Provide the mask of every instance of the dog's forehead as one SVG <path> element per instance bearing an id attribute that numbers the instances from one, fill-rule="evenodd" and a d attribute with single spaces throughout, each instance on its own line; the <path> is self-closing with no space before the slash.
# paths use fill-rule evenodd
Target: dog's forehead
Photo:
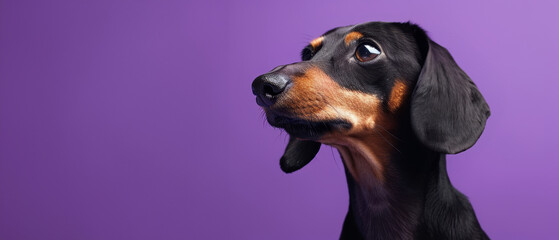
<path id="1" fill-rule="evenodd" d="M 341 39 L 345 38 L 348 34 L 357 32 L 367 36 L 379 36 L 384 34 L 388 32 L 394 32 L 399 30 L 392 24 L 385 22 L 368 22 L 366 23 L 334 28 L 328 31 L 321 36 L 324 40 L 325 43 L 334 39 Z"/>
<path id="2" fill-rule="evenodd" d="M 352 32 L 354 25 L 350 26 L 347 26 L 335 28 L 328 31 L 320 37 L 322 46 L 327 48 L 332 47 L 337 47 L 345 37 L 348 33 Z"/>
<path id="3" fill-rule="evenodd" d="M 335 28 L 328 31 L 322 35 L 312 40 L 309 45 L 311 46 L 315 54 L 315 58 L 330 57 L 340 56 L 347 54 L 347 51 L 354 51 L 354 48 L 351 43 L 363 38 L 373 39 L 377 44 L 381 45 L 381 48 L 390 52 L 399 51 L 412 51 L 415 49 L 410 49 L 413 39 L 410 38 L 411 34 L 407 34 L 405 29 L 397 24 L 382 22 L 370 22 L 361 24 L 346 26 Z M 401 45 L 408 44 L 405 46 Z"/>
<path id="4" fill-rule="evenodd" d="M 346 26 L 344 27 L 340 27 L 334 28 L 317 37 L 310 41 L 310 45 L 316 52 L 319 48 L 323 49 L 326 46 L 330 47 L 336 43 L 337 43 L 337 40 L 343 38 L 343 36 L 354 26 Z"/>
<path id="5" fill-rule="evenodd" d="M 334 28 L 321 35 L 328 38 L 332 38 L 341 37 L 348 33 L 354 26 L 355 25 L 350 25 L 352 26 L 347 26 Z"/>

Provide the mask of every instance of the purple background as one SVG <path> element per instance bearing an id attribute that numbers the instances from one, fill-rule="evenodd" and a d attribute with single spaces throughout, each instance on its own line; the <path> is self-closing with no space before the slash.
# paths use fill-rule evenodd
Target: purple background
<path id="1" fill-rule="evenodd" d="M 556 239 L 558 235 L 559 197 L 559 127 L 559 65 L 559 3 L 551 1 L 408 1 L 313 1 L 198 1 L 46 1 L 2 0 L 0 4 L 0 239 L 320 239 L 337 239 L 348 204 L 343 167 L 336 151 L 324 146 L 317 158 L 301 171 L 287 176 L 281 172 L 278 161 L 287 140 L 287 135 L 268 126 L 251 93 L 250 84 L 254 77 L 278 65 L 298 61 L 299 51 L 307 42 L 333 27 L 370 21 L 413 21 L 428 30 L 433 39 L 450 50 L 458 63 L 475 81 L 491 107 L 492 113 L 483 136 L 471 150 L 449 157 L 449 173 L 455 186 L 469 197 L 486 232 L 494 239 Z"/>

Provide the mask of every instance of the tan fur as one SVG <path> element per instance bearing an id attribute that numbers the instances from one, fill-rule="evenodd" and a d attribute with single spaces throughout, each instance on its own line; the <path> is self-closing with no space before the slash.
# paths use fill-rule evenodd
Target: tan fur
<path id="1" fill-rule="evenodd" d="M 344 41 L 347 47 L 348 46 L 351 42 L 363 37 L 363 34 L 358 32 L 354 32 L 356 31 L 348 33 L 345 37 L 344 40 Z"/>
<path id="2" fill-rule="evenodd" d="M 387 132 L 395 128 L 394 119 L 382 109 L 382 102 L 377 96 L 345 88 L 339 85 L 320 69 L 316 67 L 311 67 L 301 76 L 292 76 L 293 86 L 271 107 L 276 111 L 290 116 L 313 121 L 322 121 L 338 119 L 342 119 L 351 123 L 353 127 L 348 130 L 341 130 L 328 133 L 318 140 L 322 143 L 334 146 L 340 151 L 349 170 L 356 180 L 367 178 L 372 171 L 376 179 L 382 181 L 384 168 L 391 153 L 394 149 L 392 135 Z M 397 99 L 393 101 L 401 101 Z"/>
<path id="3" fill-rule="evenodd" d="M 324 37 L 322 36 L 317 38 L 316 38 L 311 41 L 310 43 L 314 50 L 317 50 L 322 43 L 324 39 Z"/>
<path id="4" fill-rule="evenodd" d="M 393 88 L 392 88 L 388 104 L 389 109 L 391 112 L 395 112 L 402 104 L 405 97 L 407 93 L 407 87 L 402 81 L 398 80 L 395 83 Z"/>

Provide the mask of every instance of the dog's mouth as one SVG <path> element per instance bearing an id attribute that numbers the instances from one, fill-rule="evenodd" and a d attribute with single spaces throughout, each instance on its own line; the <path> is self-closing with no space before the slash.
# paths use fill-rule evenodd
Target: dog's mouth
<path id="1" fill-rule="evenodd" d="M 271 126 L 284 129 L 288 133 L 292 136 L 302 139 L 309 140 L 318 140 L 322 136 L 327 133 L 332 132 L 338 130 L 346 130 L 351 129 L 352 125 L 350 122 L 341 119 L 325 120 L 315 121 L 317 120 L 308 120 L 300 118 L 294 117 L 288 117 L 276 114 L 272 112 L 267 112 L 266 116 L 268 121 Z"/>

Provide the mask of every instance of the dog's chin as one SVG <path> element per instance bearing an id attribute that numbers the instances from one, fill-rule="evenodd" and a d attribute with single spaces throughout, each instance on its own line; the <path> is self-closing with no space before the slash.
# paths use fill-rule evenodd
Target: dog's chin
<path id="1" fill-rule="evenodd" d="M 284 129 L 290 136 L 306 140 L 312 140 L 316 141 L 320 139 L 320 137 L 327 133 L 349 129 L 353 126 L 349 122 L 341 119 L 325 120 L 321 121 L 307 120 L 295 117 L 289 117 L 281 116 L 271 113 L 266 114 L 268 122 L 271 126 Z"/>

